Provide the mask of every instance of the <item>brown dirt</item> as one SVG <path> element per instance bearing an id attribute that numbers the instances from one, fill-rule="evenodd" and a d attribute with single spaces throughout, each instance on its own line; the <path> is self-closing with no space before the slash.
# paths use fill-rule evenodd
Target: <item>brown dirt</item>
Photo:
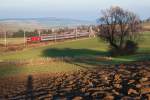
<path id="1" fill-rule="evenodd" d="M 33 100 L 52 100 L 50 99 L 57 100 L 102 100 L 100 99 L 107 100 L 121 100 L 119 99 L 126 100 L 149 100 L 150 96 L 150 61 L 146 61 L 148 62 L 138 62 L 138 63 L 123 65 L 125 64 L 119 65 L 114 66 L 116 67 L 107 67 L 105 68 L 103 67 L 91 70 L 82 71 L 65 73 L 45 74 L 39 74 L 35 75 L 23 76 L 4 77 L 0 79 L 0 99 L 3 100 L 11 99 L 12 100 L 18 100 L 22 99 Z"/>

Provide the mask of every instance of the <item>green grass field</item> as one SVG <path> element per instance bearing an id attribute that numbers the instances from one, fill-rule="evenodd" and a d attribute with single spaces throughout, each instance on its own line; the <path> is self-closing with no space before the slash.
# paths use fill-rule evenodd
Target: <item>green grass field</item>
<path id="1" fill-rule="evenodd" d="M 82 39 L 80 40 L 72 41 L 68 41 L 51 45 L 49 45 L 42 47 L 30 48 L 26 49 L 23 51 L 13 52 L 5 54 L 3 53 L 0 54 L 0 76 L 4 76 L 26 74 L 40 73 L 59 72 L 73 71 L 81 69 L 85 69 L 90 68 L 99 67 L 104 64 L 112 64 L 129 63 L 132 61 L 146 60 L 150 60 L 150 44 L 149 46 L 150 38 L 150 33 L 146 32 L 148 33 L 143 33 L 145 34 L 141 36 L 141 40 L 137 41 L 139 42 L 139 49 L 136 54 L 128 56 L 112 57 L 111 59 L 107 58 L 103 58 L 105 57 L 109 57 L 108 48 L 108 44 L 97 38 Z M 53 59 L 59 59 L 55 61 L 48 60 L 46 60 L 50 58 Z"/>

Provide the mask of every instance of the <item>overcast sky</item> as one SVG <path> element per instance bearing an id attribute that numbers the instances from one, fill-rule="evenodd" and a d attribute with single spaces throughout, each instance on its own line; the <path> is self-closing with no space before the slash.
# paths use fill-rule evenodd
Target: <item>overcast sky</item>
<path id="1" fill-rule="evenodd" d="M 145 18 L 150 17 L 150 0 L 0 0 L 0 17 L 1 19 L 6 18 L 31 18 L 48 17 L 67 18 L 75 19 L 96 20 L 100 15 L 101 10 L 107 8 L 111 6 L 118 6 L 128 9 L 137 13 L 141 18 Z"/>

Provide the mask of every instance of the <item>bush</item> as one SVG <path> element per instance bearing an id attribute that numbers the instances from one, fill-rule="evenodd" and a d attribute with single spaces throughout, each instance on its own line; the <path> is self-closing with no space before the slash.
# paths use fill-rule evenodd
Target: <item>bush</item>
<path id="1" fill-rule="evenodd" d="M 19 46 L 8 46 L 6 50 L 7 51 L 16 51 L 23 50 L 23 47 Z"/>
<path id="2" fill-rule="evenodd" d="M 121 55 L 121 50 L 119 50 L 111 46 L 109 48 L 109 52 L 111 56 L 116 56 Z"/>
<path id="3" fill-rule="evenodd" d="M 134 54 L 138 48 L 138 44 L 133 41 L 129 40 L 125 42 L 127 43 L 126 44 L 124 49 L 127 55 L 128 54 Z"/>
<path id="4" fill-rule="evenodd" d="M 110 50 L 109 51 L 111 56 L 115 56 L 126 55 L 134 54 L 138 48 L 138 44 L 133 41 L 129 40 L 127 40 L 124 47 L 120 49 L 121 48 L 117 49 L 113 47 L 111 46 L 110 45 Z"/>

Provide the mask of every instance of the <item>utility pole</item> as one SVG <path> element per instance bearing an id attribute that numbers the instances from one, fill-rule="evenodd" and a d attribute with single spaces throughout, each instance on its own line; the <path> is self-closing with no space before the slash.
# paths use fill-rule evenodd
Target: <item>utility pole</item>
<path id="1" fill-rule="evenodd" d="M 5 47 L 7 47 L 7 33 L 8 32 L 4 31 L 4 37 Z"/>
<path id="2" fill-rule="evenodd" d="M 56 43 L 57 38 L 57 34 L 55 32 L 54 37 Z"/>
<path id="3" fill-rule="evenodd" d="M 77 40 L 77 31 L 78 33 L 77 29 L 78 28 L 75 29 L 75 34 Z"/>
<path id="4" fill-rule="evenodd" d="M 91 37 L 91 36 L 95 37 L 95 34 L 94 34 L 92 26 L 90 26 L 90 30 L 89 28 L 90 32 L 89 37 Z"/>
<path id="5" fill-rule="evenodd" d="M 24 48 L 26 45 L 26 35 L 25 32 L 26 34 L 25 30 L 23 30 L 24 34 Z"/>
<path id="6" fill-rule="evenodd" d="M 41 35 L 41 34 L 40 30 L 38 30 L 39 38 Z"/>

